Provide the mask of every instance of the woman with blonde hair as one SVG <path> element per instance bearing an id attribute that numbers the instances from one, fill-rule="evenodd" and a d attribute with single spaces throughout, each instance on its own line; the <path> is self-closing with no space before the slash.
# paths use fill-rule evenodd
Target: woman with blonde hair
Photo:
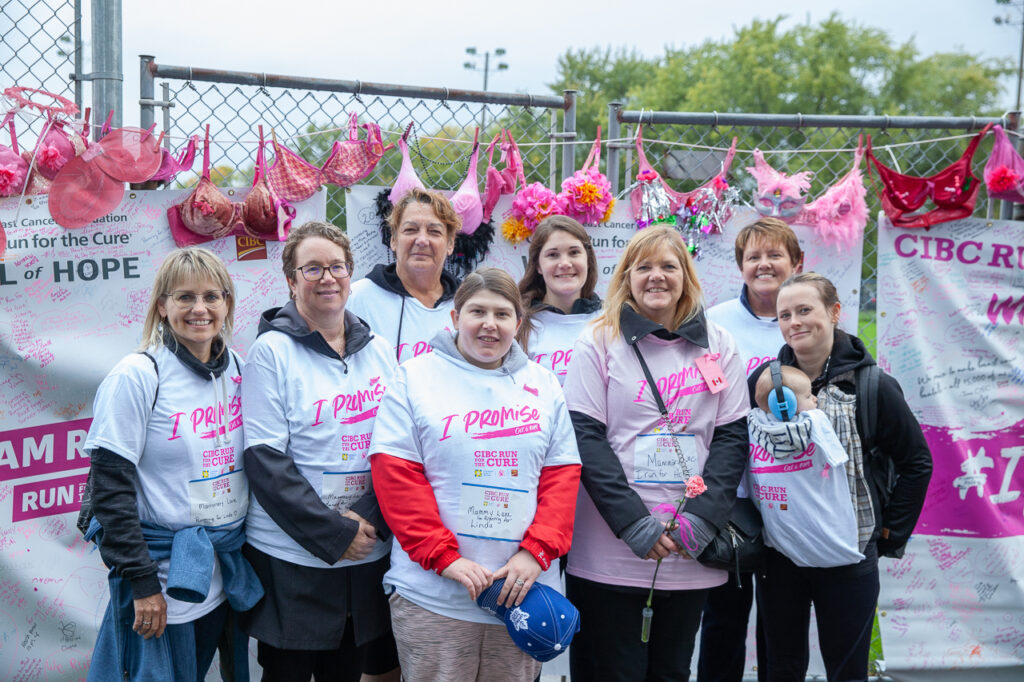
<path id="1" fill-rule="evenodd" d="M 121 360 L 101 383 L 94 402 L 94 416 L 84 448 L 91 456 L 90 483 L 93 519 L 86 536 L 97 540 L 104 563 L 110 566 L 110 603 L 102 623 L 89 674 L 89 680 L 136 679 L 194 680 L 204 678 L 226 623 L 235 611 L 249 610 L 263 593 L 250 565 L 240 556 L 249 495 L 242 465 L 241 359 L 228 348 L 235 309 L 234 287 L 224 264 L 211 252 L 197 247 L 169 253 L 156 274 L 139 350 Z M 248 679 L 244 640 L 240 641 L 241 657 L 236 662 L 236 679 Z"/>
<path id="2" fill-rule="evenodd" d="M 639 231 L 627 246 L 613 274 L 603 312 L 579 339 L 564 387 L 583 466 L 573 542 L 566 571 L 567 595 L 580 611 L 582 625 L 570 651 L 573 680 L 687 680 L 696 631 L 707 590 L 726 581 L 726 571 L 707 568 L 693 560 L 726 522 L 747 457 L 745 370 L 731 335 L 704 318 L 701 289 L 691 258 L 678 232 L 662 225 Z M 641 639 L 641 616 L 645 605 L 654 607 L 648 642 Z M 690 496 L 679 516 L 673 516 L 679 500 Z M 707 490 L 699 495 L 701 475 Z"/>

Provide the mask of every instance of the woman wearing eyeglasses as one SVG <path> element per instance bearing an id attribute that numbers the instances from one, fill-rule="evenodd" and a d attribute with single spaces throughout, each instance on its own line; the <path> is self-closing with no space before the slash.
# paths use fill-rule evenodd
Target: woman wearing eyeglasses
<path id="1" fill-rule="evenodd" d="M 231 611 L 249 609 L 263 594 L 255 575 L 241 555 L 249 496 L 242 465 L 241 360 L 229 347 L 235 304 L 233 284 L 223 263 L 212 252 L 198 248 L 175 251 L 164 260 L 155 278 L 139 350 L 121 360 L 101 383 L 95 398 L 92 423 L 85 447 L 91 458 L 90 480 L 92 519 L 86 538 L 96 540 L 104 563 L 110 567 L 110 602 L 102 623 L 89 674 L 89 680 L 133 679 L 203 680 Z M 241 662 L 235 680 L 249 679 L 244 637 L 236 651 Z M 89 520 L 89 498 L 83 501 L 83 520 Z"/>
<path id="2" fill-rule="evenodd" d="M 389 564 L 390 535 L 374 495 L 367 455 L 378 404 L 397 366 L 389 343 L 371 334 L 368 325 L 346 309 L 353 261 L 348 239 L 340 229 L 329 223 L 313 221 L 291 230 L 282 252 L 283 266 L 292 301 L 263 313 L 257 339 L 250 350 L 241 387 L 247 425 L 244 460 L 252 494 L 245 551 L 266 589 L 266 597 L 243 618 L 243 629 L 258 641 L 258 658 L 266 680 L 358 680 L 363 668 L 386 672 L 398 666 L 382 579 Z"/>

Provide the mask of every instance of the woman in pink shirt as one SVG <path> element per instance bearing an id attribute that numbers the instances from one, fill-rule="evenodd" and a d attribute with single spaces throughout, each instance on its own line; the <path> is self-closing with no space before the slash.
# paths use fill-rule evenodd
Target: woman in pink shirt
<path id="1" fill-rule="evenodd" d="M 567 567 L 567 595 L 581 612 L 581 629 L 571 647 L 572 680 L 687 680 L 695 635 L 708 589 L 726 582 L 727 572 L 707 568 L 693 560 L 726 522 L 746 462 L 748 401 L 744 367 L 731 335 L 704 318 L 701 288 L 690 256 L 677 230 L 662 226 L 643 229 L 631 239 L 612 277 L 604 311 L 578 340 L 564 389 L 583 465 L 574 536 Z M 686 502 L 680 517 L 672 517 L 690 478 L 702 475 L 708 490 Z M 649 642 L 641 642 L 641 616 L 657 568 Z M 655 386 L 666 416 L 651 387 Z"/>

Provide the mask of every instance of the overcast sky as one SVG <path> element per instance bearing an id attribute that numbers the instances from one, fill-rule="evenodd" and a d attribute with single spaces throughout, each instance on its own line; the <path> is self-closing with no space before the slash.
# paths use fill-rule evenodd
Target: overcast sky
<path id="1" fill-rule="evenodd" d="M 1020 26 L 996 26 L 992 17 L 1009 11 L 992 0 L 858 0 L 841 4 L 808 0 L 753 1 L 749 0 L 646 0 L 642 2 L 595 0 L 569 3 L 533 0 L 470 2 L 465 0 L 326 3 L 322 0 L 248 0 L 244 2 L 205 0 L 177 0 L 173 3 L 123 2 L 123 23 L 126 124 L 137 121 L 138 54 L 151 54 L 164 64 L 440 87 L 481 89 L 482 73 L 464 70 L 465 47 L 474 46 L 481 51 L 503 47 L 509 70 L 490 74 L 489 90 L 547 94 L 547 84 L 555 78 L 557 57 L 569 48 L 633 46 L 649 57 L 663 54 L 665 46 L 684 47 L 726 37 L 755 18 L 769 19 L 785 13 L 788 24 L 819 21 L 836 9 L 842 18 L 887 31 L 896 42 L 913 39 L 922 54 L 958 50 L 988 57 L 1018 58 Z M 1009 109 L 1016 83 L 1008 80 L 1003 92 Z"/>

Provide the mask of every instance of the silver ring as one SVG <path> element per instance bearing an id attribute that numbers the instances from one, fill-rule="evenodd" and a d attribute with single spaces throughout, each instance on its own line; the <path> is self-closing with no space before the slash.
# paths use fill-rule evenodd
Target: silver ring
<path id="1" fill-rule="evenodd" d="M 521 586 L 525 585 L 525 580 L 521 578 L 520 578 L 516 580 L 514 584 L 517 586 Z"/>
<path id="2" fill-rule="evenodd" d="M 141 624 L 144 626 L 153 624 L 152 623 L 152 621 L 142 621 Z"/>

